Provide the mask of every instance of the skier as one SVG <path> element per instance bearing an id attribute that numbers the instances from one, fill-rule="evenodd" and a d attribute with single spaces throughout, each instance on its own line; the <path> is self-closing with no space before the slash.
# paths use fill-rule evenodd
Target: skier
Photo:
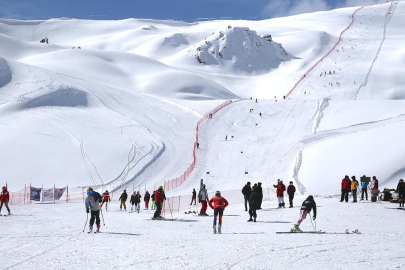
<path id="1" fill-rule="evenodd" d="M 89 213 L 91 210 L 91 217 L 89 227 L 89 232 L 87 233 L 91 233 L 93 230 L 94 221 L 96 221 L 96 225 L 97 229 L 96 231 L 98 234 L 100 227 L 100 203 L 102 202 L 102 198 L 100 194 L 97 192 L 93 191 L 93 190 L 90 186 L 87 190 L 88 195 L 85 201 L 86 213 Z"/>
<path id="2" fill-rule="evenodd" d="M 6 208 L 8 211 L 8 215 L 11 215 L 10 209 L 8 205 L 9 203 L 9 193 L 6 186 L 3 186 L 2 188 L 2 192 L 0 194 L 0 213 L 1 215 L 1 210 L 4 204 Z"/>
<path id="3" fill-rule="evenodd" d="M 225 140 L 229 139 L 228 138 L 228 136 L 226 134 Z"/>
<path id="4" fill-rule="evenodd" d="M 300 210 L 300 218 L 297 222 L 292 229 L 292 232 L 301 232 L 301 229 L 300 231 L 299 227 L 302 222 L 311 211 L 313 208 L 313 214 L 314 212 L 313 219 L 314 220 L 316 219 L 317 211 L 316 204 L 314 200 L 312 195 L 309 195 L 305 201 L 304 201 Z"/>
<path id="5" fill-rule="evenodd" d="M 343 202 L 344 199 L 347 203 L 348 201 L 348 194 L 351 187 L 351 185 L 350 180 L 348 175 L 347 174 L 343 180 L 342 178 L 341 187 L 341 198 L 340 202 Z"/>
<path id="6" fill-rule="evenodd" d="M 228 205 L 228 201 L 224 198 L 221 195 L 220 191 L 216 191 L 214 197 L 209 201 L 209 205 L 213 210 L 214 208 L 214 212 L 213 231 L 215 235 L 217 231 L 216 229 L 217 219 L 218 214 L 219 216 L 218 229 L 218 233 L 221 234 L 222 220 L 223 213 L 225 209 Z M 214 205 L 211 204 L 214 203 Z"/>
<path id="7" fill-rule="evenodd" d="M 199 199 L 199 203 L 203 204 L 202 205 L 201 210 L 199 215 L 202 216 L 208 216 L 208 214 L 206 214 L 207 207 L 207 203 L 209 200 L 208 193 L 206 189 L 205 185 L 204 183 L 201 187 L 201 188 L 198 195 Z"/>
<path id="8" fill-rule="evenodd" d="M 199 143 L 198 141 L 196 145 L 197 149 L 199 149 Z"/>
<path id="9" fill-rule="evenodd" d="M 194 205 L 196 205 L 196 193 L 195 189 L 193 189 L 192 194 L 192 199 L 190 204 L 191 206 L 194 200 Z"/>
<path id="10" fill-rule="evenodd" d="M 284 197 L 284 192 L 286 189 L 285 184 L 284 186 L 283 181 L 280 180 L 278 184 L 277 185 L 273 185 L 273 187 L 277 189 L 276 192 L 279 204 L 279 207 L 277 208 L 285 208 Z"/>
<path id="11" fill-rule="evenodd" d="M 258 197 L 258 200 L 256 205 L 256 209 L 262 209 L 261 206 L 263 198 L 262 184 L 261 182 L 258 182 L 258 184 L 256 188 L 255 189 L 257 193 Z"/>
<path id="12" fill-rule="evenodd" d="M 404 179 L 400 179 L 398 184 L 397 187 L 396 192 L 398 195 L 399 207 L 404 207 L 405 188 L 405 184 L 403 180 Z"/>
<path id="13" fill-rule="evenodd" d="M 107 206 L 110 201 L 111 201 L 110 196 L 108 190 L 107 190 L 103 193 L 102 198 L 103 196 L 103 201 L 102 205 L 105 204 L 106 211 L 109 209 L 107 209 L 108 207 Z"/>
<path id="14" fill-rule="evenodd" d="M 290 183 L 287 189 L 287 194 L 289 195 L 289 199 L 290 207 L 288 208 L 292 208 L 293 206 L 294 192 L 295 194 L 296 190 L 295 186 L 294 186 L 292 181 L 290 181 Z"/>
<path id="15" fill-rule="evenodd" d="M 350 177 L 352 178 L 351 187 L 353 198 L 353 203 L 357 203 L 357 189 L 359 185 L 357 180 L 356 180 L 355 176 Z"/>
<path id="16" fill-rule="evenodd" d="M 126 211 L 126 201 L 128 197 L 128 193 L 127 195 L 126 190 L 124 190 L 119 199 L 121 203 L 120 204 L 120 209 L 121 211 L 123 206 L 125 211 Z"/>
<path id="17" fill-rule="evenodd" d="M 130 200 L 131 208 L 131 214 L 133 211 L 134 204 L 135 205 L 135 209 L 136 211 L 137 202 L 136 204 L 137 199 L 137 195 L 135 191 L 134 191 L 132 195 L 131 196 Z"/>
<path id="18" fill-rule="evenodd" d="M 139 213 L 140 207 L 141 197 L 142 197 L 139 192 L 140 191 L 137 191 L 135 203 L 135 208 Z"/>
<path id="19" fill-rule="evenodd" d="M 260 111 L 259 116 L 262 117 L 262 113 Z"/>
<path id="20" fill-rule="evenodd" d="M 151 197 L 148 191 L 146 191 L 144 196 L 145 208 L 147 211 L 148 209 L 150 198 Z"/>
<path id="21" fill-rule="evenodd" d="M 152 202 L 151 210 L 152 208 L 152 210 L 156 208 L 155 199 L 155 192 L 153 192 L 151 196 Z"/>
<path id="22" fill-rule="evenodd" d="M 251 184 L 252 183 L 248 182 L 247 183 L 242 189 L 242 193 L 244 196 L 245 207 L 245 211 L 249 211 L 248 210 L 247 206 L 249 201 L 249 205 L 250 203 L 251 190 Z"/>
<path id="23" fill-rule="evenodd" d="M 152 219 L 156 220 L 161 218 L 161 211 L 164 198 L 163 186 L 159 186 L 158 190 L 156 190 L 154 194 L 155 194 L 155 198 L 156 210 Z"/>
<path id="24" fill-rule="evenodd" d="M 362 195 L 361 200 L 364 200 L 364 193 L 367 201 L 368 199 L 368 192 L 367 187 L 368 189 L 369 182 L 361 182 L 362 191 Z M 366 175 L 362 176 L 365 177 L 365 176 Z"/>
<path id="25" fill-rule="evenodd" d="M 247 221 L 250 222 L 252 221 L 256 222 L 257 215 L 256 211 L 257 207 L 257 203 L 259 202 L 259 196 L 257 192 L 255 191 L 255 187 L 252 187 L 251 192 L 251 194 L 249 200 L 249 213 L 250 219 Z M 254 219 L 251 218 L 253 217 Z"/>

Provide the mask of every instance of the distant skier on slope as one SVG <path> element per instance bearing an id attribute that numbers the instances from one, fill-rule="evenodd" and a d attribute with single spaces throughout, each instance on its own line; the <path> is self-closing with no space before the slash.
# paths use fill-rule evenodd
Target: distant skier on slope
<path id="1" fill-rule="evenodd" d="M 206 214 L 207 207 L 207 203 L 209 200 L 208 193 L 206 189 L 205 185 L 204 183 L 201 187 L 201 188 L 198 195 L 199 201 L 202 205 L 201 210 L 199 215 L 202 216 L 208 216 L 207 212 Z"/>
<path id="2" fill-rule="evenodd" d="M 145 208 L 147 211 L 148 209 L 150 198 L 151 197 L 148 191 L 146 191 L 144 196 Z"/>
<path id="3" fill-rule="evenodd" d="M 121 203 L 120 204 L 120 209 L 121 211 L 123 206 L 125 211 L 126 211 L 126 201 L 128 197 L 128 193 L 127 195 L 126 190 L 124 190 L 119 199 Z"/>
<path id="4" fill-rule="evenodd" d="M 400 179 L 396 189 L 396 193 L 398 193 L 399 208 L 400 207 L 404 207 L 405 188 L 405 184 L 403 179 Z"/>
<path id="5" fill-rule="evenodd" d="M 254 186 L 253 188 L 252 186 L 251 193 L 249 200 L 249 215 L 250 217 L 248 221 L 249 222 L 253 221 L 256 222 L 257 215 L 256 211 L 258 202 L 259 202 L 259 195 L 256 191 Z M 254 219 L 251 218 L 253 217 Z"/>
<path id="6" fill-rule="evenodd" d="M 86 212 L 89 213 L 91 210 L 91 215 L 89 227 L 89 232 L 87 233 L 91 233 L 93 230 L 94 221 L 96 221 L 96 225 L 97 229 L 96 232 L 99 232 L 100 226 L 100 203 L 102 202 L 102 198 L 100 194 L 96 192 L 91 188 L 91 187 L 87 189 L 87 193 L 88 195 L 85 201 Z"/>
<path id="7" fill-rule="evenodd" d="M 351 182 L 348 175 L 347 174 L 343 180 L 342 178 L 341 187 L 341 198 L 340 202 L 343 202 L 345 200 L 347 203 L 348 201 L 348 194 L 350 190 L 351 186 Z"/>
<path id="8" fill-rule="evenodd" d="M 293 203 L 294 195 L 296 191 L 295 185 L 294 187 L 292 180 L 291 182 L 290 180 L 290 183 L 287 189 L 287 194 L 289 195 L 289 199 L 290 207 L 288 208 L 292 208 L 293 207 Z"/>
<path id="9" fill-rule="evenodd" d="M 317 211 L 316 204 L 312 195 L 309 195 L 305 201 L 304 201 L 300 210 L 300 218 L 297 222 L 292 229 L 293 232 L 299 232 L 301 231 L 299 227 L 302 222 L 311 211 L 313 208 L 313 220 L 315 220 L 317 215 Z"/>
<path id="10" fill-rule="evenodd" d="M 278 184 L 277 185 L 273 185 L 273 187 L 277 189 L 276 192 L 279 204 L 279 207 L 277 208 L 285 208 L 284 197 L 284 192 L 286 189 L 285 184 L 284 186 L 283 181 L 280 180 Z"/>
<path id="11" fill-rule="evenodd" d="M 11 215 L 10 209 L 8 205 L 9 203 L 9 193 L 6 186 L 3 186 L 2 188 L 2 192 L 0 194 L 0 213 L 1 215 L 1 210 L 4 204 L 7 210 L 8 210 L 8 214 Z"/>
<path id="12" fill-rule="evenodd" d="M 103 203 L 101 204 L 105 204 L 106 211 L 109 209 L 107 209 L 108 207 L 107 206 L 110 201 L 111 201 L 110 196 L 108 190 L 107 190 L 103 193 L 102 198 L 103 196 Z"/>
<path id="13" fill-rule="evenodd" d="M 209 206 L 213 209 L 214 209 L 213 231 L 216 235 L 217 229 L 216 231 L 217 219 L 218 214 L 219 216 L 218 229 L 218 233 L 222 233 L 221 228 L 222 230 L 222 219 L 223 213 L 225 209 L 228 205 L 229 204 L 227 200 L 221 196 L 221 195 L 220 191 L 216 191 L 214 196 L 209 202 Z M 214 203 L 214 205 L 211 204 Z"/>

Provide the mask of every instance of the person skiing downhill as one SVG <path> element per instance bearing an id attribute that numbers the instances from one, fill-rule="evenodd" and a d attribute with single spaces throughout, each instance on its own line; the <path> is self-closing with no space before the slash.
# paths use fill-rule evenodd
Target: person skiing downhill
<path id="1" fill-rule="evenodd" d="M 403 179 L 400 179 L 398 184 L 397 186 L 396 193 L 398 193 L 399 208 L 400 207 L 404 207 L 405 188 L 405 184 Z"/>
<path id="2" fill-rule="evenodd" d="M 309 214 L 313 209 L 313 220 L 315 220 L 317 215 L 317 211 L 316 204 L 312 195 L 309 195 L 305 201 L 304 201 L 300 210 L 300 218 L 294 226 L 291 231 L 294 232 L 301 232 L 300 228 L 299 227 L 303 220 L 306 219 L 307 214 Z"/>
<path id="3" fill-rule="evenodd" d="M 194 200 L 194 205 L 196 205 L 196 193 L 195 189 L 193 189 L 192 194 L 192 199 L 190 204 L 191 206 Z"/>
<path id="4" fill-rule="evenodd" d="M 353 198 L 353 203 L 357 203 L 357 191 L 358 185 L 359 187 L 358 181 L 357 181 L 355 176 L 350 177 L 352 178 L 351 187 Z"/>
<path id="5" fill-rule="evenodd" d="M 289 195 L 289 199 L 290 207 L 291 208 L 293 207 L 293 203 L 294 195 L 296 191 L 295 185 L 294 187 L 292 180 L 291 182 L 290 180 L 290 184 L 287 189 L 287 194 Z"/>
<path id="6" fill-rule="evenodd" d="M 3 186 L 2 188 L 2 192 L 0 194 L 0 213 L 1 215 L 1 210 L 4 204 L 8 211 L 8 215 L 11 215 L 10 209 L 8 205 L 9 203 L 9 193 L 6 186 Z"/>
<path id="7" fill-rule="evenodd" d="M 276 192 L 278 200 L 279 206 L 278 208 L 285 208 L 284 197 L 284 192 L 286 189 L 285 184 L 284 186 L 283 181 L 280 180 L 277 185 L 273 185 L 273 187 L 277 189 Z"/>
<path id="8" fill-rule="evenodd" d="M 152 219 L 156 220 L 161 218 L 161 212 L 163 201 L 165 197 L 164 195 L 163 188 L 162 186 L 159 186 L 158 190 L 156 190 L 154 194 L 155 194 L 155 198 L 156 210 Z"/>
<path id="9" fill-rule="evenodd" d="M 207 207 L 207 203 L 209 200 L 208 193 L 206 189 L 205 185 L 204 183 L 201 187 L 201 188 L 198 195 L 199 201 L 202 205 L 199 216 L 208 216 L 208 214 L 206 214 Z"/>
<path id="10" fill-rule="evenodd" d="M 209 201 L 209 205 L 214 211 L 213 230 L 214 234 L 218 233 L 217 232 L 216 226 L 217 224 L 217 217 L 219 214 L 218 231 L 219 235 L 220 234 L 222 233 L 221 228 L 222 230 L 222 219 L 223 213 L 225 209 L 228 205 L 229 204 L 227 200 L 221 196 L 221 195 L 220 191 L 216 191 L 214 197 Z"/>
<path id="11" fill-rule="evenodd" d="M 243 187 L 242 192 L 242 193 L 244 196 L 245 207 L 245 211 L 248 211 L 248 202 L 250 205 L 250 196 L 252 191 L 251 187 L 251 183 L 250 182 L 246 182 L 248 183 Z"/>
<path id="12" fill-rule="evenodd" d="M 89 232 L 87 233 L 91 233 L 93 230 L 94 221 L 96 221 L 96 224 L 97 228 L 96 232 L 99 232 L 100 226 L 100 203 L 102 203 L 102 197 L 99 193 L 94 191 L 90 186 L 87 190 L 88 195 L 85 201 L 86 214 L 87 212 L 88 214 L 91 210 L 91 215 L 89 227 Z"/>
<path id="13" fill-rule="evenodd" d="M 259 195 L 256 190 L 257 188 L 257 186 L 253 186 L 251 190 L 251 194 L 249 200 L 249 215 L 250 217 L 248 221 L 249 222 L 253 221 L 256 222 L 257 215 L 256 211 L 259 201 Z M 253 217 L 254 219 L 251 218 Z"/>
<path id="14" fill-rule="evenodd" d="M 144 196 L 145 208 L 147 211 L 148 209 L 150 198 L 151 197 L 148 191 L 146 191 Z"/>
<path id="15" fill-rule="evenodd" d="M 351 186 L 351 182 L 348 175 L 347 174 L 343 180 L 342 178 L 341 187 L 341 198 L 340 202 L 343 202 L 345 200 L 347 203 L 348 201 L 348 194 L 350 190 Z"/>
<path id="16" fill-rule="evenodd" d="M 106 211 L 109 209 L 107 209 L 108 207 L 107 206 L 110 201 L 111 201 L 110 196 L 108 190 L 106 190 L 103 194 L 103 196 L 102 194 L 103 200 L 102 205 L 105 204 Z"/>
<path id="17" fill-rule="evenodd" d="M 126 201 L 128 197 L 128 193 L 127 195 L 126 190 L 124 190 L 119 199 L 121 203 L 120 204 L 120 209 L 121 211 L 123 206 L 125 211 L 126 211 Z"/>

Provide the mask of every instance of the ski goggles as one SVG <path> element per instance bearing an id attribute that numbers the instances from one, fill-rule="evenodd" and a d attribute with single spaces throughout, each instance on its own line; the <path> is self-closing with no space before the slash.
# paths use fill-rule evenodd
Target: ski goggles
<path id="1" fill-rule="evenodd" d="M 93 191 L 88 192 L 89 195 L 91 195 L 95 192 Z"/>

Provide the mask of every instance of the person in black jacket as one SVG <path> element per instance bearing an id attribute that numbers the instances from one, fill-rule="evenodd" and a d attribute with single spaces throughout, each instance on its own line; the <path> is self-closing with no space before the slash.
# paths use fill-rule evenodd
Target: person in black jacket
<path id="1" fill-rule="evenodd" d="M 120 206 L 120 210 L 122 210 L 122 205 L 124 208 L 126 212 L 126 201 L 128 197 L 128 193 L 127 195 L 126 190 L 124 190 L 119 199 L 121 203 Z"/>
<path id="2" fill-rule="evenodd" d="M 137 200 L 138 200 L 136 192 L 134 191 L 130 198 L 131 210 L 131 212 L 133 212 L 133 208 L 135 204 L 135 211 L 137 207 Z"/>
<path id="3" fill-rule="evenodd" d="M 191 206 L 194 200 L 194 205 L 196 205 L 196 191 L 197 190 L 193 189 L 192 194 L 192 199 L 190 204 Z"/>
<path id="4" fill-rule="evenodd" d="M 248 206 L 248 201 L 250 203 L 251 189 L 251 184 L 250 182 L 246 182 L 248 183 L 243 187 L 242 192 L 243 196 L 244 194 L 245 207 L 245 211 L 248 211 L 247 204 Z"/>
<path id="5" fill-rule="evenodd" d="M 258 182 L 257 190 L 256 191 L 258 196 L 258 200 L 256 205 L 257 209 L 262 209 L 261 206 L 263 198 L 262 184 L 261 182 Z"/>
<path id="6" fill-rule="evenodd" d="M 256 210 L 259 200 L 259 194 L 255 191 L 255 187 L 252 187 L 251 194 L 249 200 L 249 211 L 250 219 L 247 221 L 249 222 L 253 221 L 256 222 L 257 215 Z M 254 219 L 251 218 L 253 217 Z"/>
<path id="7" fill-rule="evenodd" d="M 312 195 L 309 195 L 305 201 L 304 201 L 300 210 L 300 218 L 297 222 L 292 229 L 293 232 L 299 232 L 301 231 L 299 228 L 300 225 L 304 219 L 306 219 L 307 214 L 309 214 L 313 209 L 313 220 L 315 220 L 317 215 L 317 211 L 316 204 Z"/>
<path id="8" fill-rule="evenodd" d="M 290 184 L 287 189 L 287 194 L 289 195 L 289 199 L 290 207 L 291 208 L 293 207 L 293 203 L 294 195 L 296 191 L 295 185 L 294 187 L 292 180 L 291 182 L 290 180 Z"/>
<path id="9" fill-rule="evenodd" d="M 403 179 L 400 179 L 397 187 L 396 191 L 398 194 L 399 207 L 404 207 L 405 188 L 405 184 Z"/>

